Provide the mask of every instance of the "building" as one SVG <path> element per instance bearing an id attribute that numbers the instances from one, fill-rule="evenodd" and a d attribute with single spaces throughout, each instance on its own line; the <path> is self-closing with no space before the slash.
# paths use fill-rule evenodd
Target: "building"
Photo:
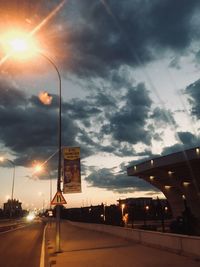
<path id="1" fill-rule="evenodd" d="M 161 217 L 166 218 L 171 218 L 172 214 L 171 215 L 171 210 L 168 202 L 167 199 L 154 199 L 150 197 L 141 197 L 137 198 L 133 198 L 119 199 L 118 201 L 119 205 L 123 210 L 123 214 L 124 214 L 128 213 L 128 217 L 130 222 L 133 221 L 142 220 L 148 215 L 149 218 L 153 220 L 157 220 L 161 218 Z"/>
<path id="2" fill-rule="evenodd" d="M 20 217 L 22 214 L 22 203 L 15 199 L 11 200 L 9 199 L 5 204 L 4 202 L 4 206 L 3 210 L 6 217 Z"/>

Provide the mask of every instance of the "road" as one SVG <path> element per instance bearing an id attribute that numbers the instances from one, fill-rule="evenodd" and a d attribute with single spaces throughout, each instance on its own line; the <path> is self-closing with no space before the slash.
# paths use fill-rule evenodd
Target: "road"
<path id="1" fill-rule="evenodd" d="M 0 266 L 5 267 L 40 267 L 40 257 L 42 240 L 43 234 L 44 224 L 41 222 L 35 222 L 28 225 L 19 229 L 4 233 L 0 233 Z"/>
<path id="2" fill-rule="evenodd" d="M 185 266 L 190 267 L 200 267 L 200 262 L 196 260 L 173 253 L 141 245 L 133 241 L 129 241 L 121 238 L 104 233 L 83 229 L 71 225 L 70 223 L 62 222 L 61 227 L 61 247 L 62 253 L 54 254 L 55 248 L 55 226 L 48 227 L 46 236 L 48 244 L 49 262 L 50 266 L 59 267 L 71 266 L 76 267 L 181 267 Z"/>

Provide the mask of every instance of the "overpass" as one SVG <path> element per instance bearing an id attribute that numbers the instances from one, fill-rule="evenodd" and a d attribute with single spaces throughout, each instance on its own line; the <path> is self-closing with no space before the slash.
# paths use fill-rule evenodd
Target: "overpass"
<path id="1" fill-rule="evenodd" d="M 183 211 L 187 209 L 191 211 L 192 215 L 200 222 L 200 148 L 198 147 L 187 150 L 152 159 L 127 168 L 127 174 L 130 176 L 135 176 L 140 178 L 146 181 L 163 192 L 167 199 L 170 204 L 174 217 L 181 216 Z"/>

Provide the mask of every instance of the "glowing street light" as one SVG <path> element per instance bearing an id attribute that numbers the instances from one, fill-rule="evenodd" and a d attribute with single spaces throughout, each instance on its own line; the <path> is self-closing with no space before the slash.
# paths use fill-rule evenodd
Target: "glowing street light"
<path id="1" fill-rule="evenodd" d="M 42 211 L 44 215 L 44 213 L 45 199 L 45 194 L 42 192 L 38 192 L 38 194 L 41 198 L 42 196 Z"/>
<path id="2" fill-rule="evenodd" d="M 20 30 L 16 30 L 15 28 L 15 30 L 7 32 L 6 33 L 1 35 L 1 38 L 0 42 L 6 54 L 13 57 L 13 56 L 18 58 L 21 59 L 25 59 L 32 56 L 36 53 L 38 45 L 35 39 L 27 33 Z"/>
<path id="3" fill-rule="evenodd" d="M 50 172 L 46 170 L 49 176 L 50 182 L 50 194 L 49 198 L 50 196 L 49 203 L 49 208 L 51 211 L 51 207 L 52 193 L 52 178 Z M 35 172 L 33 173 L 41 173 L 44 169 L 43 165 L 45 164 L 37 164 L 34 166 Z"/>
<path id="4" fill-rule="evenodd" d="M 146 226 L 147 222 L 147 218 L 148 212 L 150 208 L 148 205 L 145 205 L 144 210 L 144 226 Z"/>
<path id="5" fill-rule="evenodd" d="M 125 204 L 121 204 L 121 209 L 122 219 L 123 221 L 124 212 Z"/>
<path id="6" fill-rule="evenodd" d="M 38 53 L 39 54 L 43 57 L 52 65 L 56 72 L 58 77 L 59 85 L 58 89 L 59 99 L 59 111 L 58 132 L 58 166 L 57 187 L 57 192 L 61 192 L 61 76 L 59 71 L 56 65 L 51 58 L 50 58 L 39 50 L 37 49 L 37 45 L 33 38 L 32 39 L 32 35 L 24 33 L 21 31 L 15 31 L 15 33 L 11 32 L 11 33 L 5 35 L 5 39 L 1 38 L 6 41 L 5 42 L 4 41 L 8 56 L 7 54 L 6 58 L 9 58 L 11 56 L 17 56 L 20 58 L 26 58 L 30 56 Z M 58 204 L 56 207 L 56 252 L 60 252 L 61 251 L 60 246 L 60 207 Z"/>
<path id="7" fill-rule="evenodd" d="M 147 204 L 145 207 L 146 213 L 149 209 L 149 206 Z"/>
<path id="8" fill-rule="evenodd" d="M 33 168 L 35 168 L 35 172 L 37 172 L 37 173 L 42 171 L 43 170 L 43 166 L 39 164 L 38 164 Z"/>

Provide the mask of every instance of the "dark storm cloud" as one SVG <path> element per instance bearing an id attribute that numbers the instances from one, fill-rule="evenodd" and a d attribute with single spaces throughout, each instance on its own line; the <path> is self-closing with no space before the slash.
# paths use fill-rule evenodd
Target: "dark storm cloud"
<path id="1" fill-rule="evenodd" d="M 167 0 L 161 1 L 157 0 L 153 2 L 150 14 L 153 23 L 151 32 L 158 43 L 166 48 L 166 46 L 176 50 L 183 49 L 189 45 L 191 41 L 191 38 L 194 33 L 191 33 L 192 27 L 192 18 L 194 13 L 196 9 L 199 5 L 199 1 L 197 0 L 188 1 L 186 0 L 179 1 Z"/>
<path id="2" fill-rule="evenodd" d="M 92 102 L 90 106 L 90 102 L 86 100 L 77 99 L 73 99 L 69 102 L 63 105 L 64 106 L 63 109 L 69 111 L 71 116 L 75 119 L 87 119 L 93 116 L 94 116 L 98 115 L 101 111 L 97 108 L 92 104 Z"/>
<path id="3" fill-rule="evenodd" d="M 161 126 L 174 125 L 175 127 L 176 123 L 173 116 L 172 112 L 169 110 L 162 109 L 158 107 L 156 107 L 153 111 L 152 115 L 149 117 L 152 118 L 154 120 L 156 125 L 159 126 Z"/>
<path id="4" fill-rule="evenodd" d="M 198 37 L 198 30 L 194 25 L 194 14 L 200 5 L 199 0 L 184 0 L 180 1 L 168 0 L 137 1 L 125 0 L 121 1 L 111 0 L 107 1 L 93 0 L 68 0 L 63 7 L 37 34 L 41 38 L 45 49 L 52 50 L 57 59 L 62 65 L 64 69 L 80 76 L 108 77 L 113 70 L 117 70 L 124 66 L 136 66 L 148 62 L 158 56 L 163 51 L 167 49 L 177 52 L 182 51 L 190 45 L 192 40 Z M 0 12 L 2 20 L 1 28 L 4 29 L 5 25 L 14 26 L 22 25 L 30 31 L 39 24 L 61 1 L 26 1 L 14 1 L 1 1 L 0 6 Z"/>
<path id="5" fill-rule="evenodd" d="M 68 146 L 76 145 L 81 146 L 81 153 L 83 158 L 101 152 L 111 153 L 122 157 L 136 155 L 136 151 L 130 146 L 129 142 L 146 142 L 147 134 L 150 141 L 150 136 L 148 132 L 144 130 L 151 104 L 148 92 L 143 84 L 140 84 L 135 87 L 129 88 L 121 98 L 124 103 L 123 107 L 119 110 L 116 104 L 116 98 L 108 93 L 99 92 L 96 96 L 90 96 L 83 99 L 72 99 L 70 103 L 63 101 L 62 131 L 63 133 L 63 145 Z M 34 159 L 41 160 L 47 159 L 51 155 L 55 153 L 57 149 L 57 131 L 58 117 L 57 106 L 58 96 L 52 95 L 53 99 L 51 105 L 42 105 L 37 96 L 33 95 L 29 98 L 18 89 L 9 84 L 0 93 L 7 100 L 2 102 L 0 106 L 0 139 L 2 144 L 11 151 L 15 157 L 16 164 L 25 166 L 31 163 Z M 123 138 L 119 138 L 121 129 L 120 124 L 124 127 L 128 127 L 125 137 L 130 136 L 132 139 Z M 104 138 L 108 135 L 115 136 L 115 140 L 111 140 L 109 145 L 103 145 Z M 105 121 L 109 122 L 108 131 L 103 132 L 105 126 L 101 128 L 101 121 Z M 12 105 L 12 95 L 16 96 L 16 100 L 15 105 Z M 6 102 L 10 103 L 10 109 L 6 108 Z M 56 167 L 55 160 L 52 164 Z M 132 123 L 134 127 L 129 127 Z M 101 129 L 101 138 L 99 133 Z"/>
<path id="6" fill-rule="evenodd" d="M 106 95 L 104 92 L 104 94 L 101 92 L 99 92 L 95 97 L 95 104 L 96 106 L 105 107 L 109 107 L 116 108 L 116 104 L 115 99 L 110 95 Z"/>
<path id="7" fill-rule="evenodd" d="M 14 84 L 14 83 L 12 84 L 5 80 L 6 79 L 1 78 L 0 81 L 0 90 L 1 94 L 0 101 L 0 106 L 3 107 L 12 108 L 12 107 L 21 105 L 26 104 L 26 99 L 25 95 L 22 91 L 18 90 Z"/>
<path id="8" fill-rule="evenodd" d="M 125 103 L 123 107 L 119 109 L 110 116 L 110 120 L 109 125 L 107 124 L 103 125 L 102 130 L 107 134 L 111 134 L 114 139 L 120 142 L 127 142 L 131 144 L 135 144 L 139 142 L 142 142 L 146 144 L 150 144 L 151 136 L 149 132 L 145 128 L 147 121 L 151 105 L 152 102 L 144 85 L 145 84 L 138 84 L 137 86 L 129 89 L 127 93 L 124 97 Z"/>
<path id="9" fill-rule="evenodd" d="M 200 138 L 197 136 L 196 136 L 190 132 L 177 132 L 177 134 L 181 142 L 168 147 L 165 147 L 162 152 L 162 155 L 166 155 L 168 154 L 177 152 L 185 150 L 190 148 L 195 147 L 200 145 Z"/>
<path id="10" fill-rule="evenodd" d="M 77 99 L 73 99 L 63 105 L 63 111 L 65 111 L 72 120 L 81 122 L 86 128 L 89 128 L 94 125 L 92 119 L 96 117 L 97 118 L 98 118 L 102 111 L 96 106 L 94 102 L 89 99 L 81 99 L 75 98 Z"/>
<path id="11" fill-rule="evenodd" d="M 190 147 L 199 145 L 199 137 L 196 136 L 190 132 L 179 132 L 177 133 L 179 137 L 181 142 L 186 146 Z"/>
<path id="12" fill-rule="evenodd" d="M 1 125 L 0 138 L 4 145 L 16 154 L 18 163 L 27 164 L 30 158 L 34 159 L 42 156 L 44 160 L 46 158 L 57 150 L 57 131 L 58 117 L 56 113 L 51 111 L 47 109 L 39 109 L 32 107 L 22 107 L 24 108 L 17 107 L 19 108 L 0 109 L 0 117 Z M 73 122 L 66 117 L 63 120 L 63 131 L 64 133 L 63 138 L 67 144 L 75 144 L 75 137 L 78 130 L 77 129 L 76 125 L 72 123 Z M 28 160 L 24 161 L 25 157 Z"/>
<path id="13" fill-rule="evenodd" d="M 200 80 L 198 80 L 188 86 L 185 91 L 185 92 L 189 97 L 189 102 L 191 106 L 191 114 L 197 118 L 198 120 L 200 117 L 200 104 L 199 106 L 200 100 Z"/>
<path id="14" fill-rule="evenodd" d="M 69 23 L 67 30 L 68 39 L 66 43 L 69 48 L 66 50 L 71 50 L 71 56 L 66 64 L 74 73 L 86 76 L 107 76 L 111 70 L 116 69 L 123 65 L 136 66 L 142 62 L 147 62 L 153 59 L 155 55 L 158 56 L 158 52 L 164 51 L 166 49 L 170 49 L 177 52 L 182 51 L 189 46 L 196 33 L 192 23 L 193 14 L 200 3 L 196 0 L 189 1 L 185 0 L 181 1 L 166 0 L 162 1 L 156 0 L 150 2 L 146 1 L 117 1 L 113 0 L 109 1 L 105 1 L 105 6 L 101 3 L 104 1 L 78 0 L 76 1 L 69 1 L 66 6 Z"/>
<path id="15" fill-rule="evenodd" d="M 53 154 L 56 153 L 58 145 L 57 135 L 58 129 L 58 114 L 56 104 L 57 100 L 57 96 L 53 95 L 53 100 L 52 105 L 47 106 L 43 106 L 34 95 L 29 98 L 16 87 L 15 87 L 10 83 L 1 80 L 0 101 L 0 141 L 3 146 L 10 150 L 15 157 L 15 163 L 18 165 L 27 166 L 34 160 L 43 160 L 43 161 Z M 62 119 L 62 133 L 63 145 L 68 146 L 78 145 L 76 139 L 78 135 L 83 139 L 84 138 L 87 140 L 86 145 L 82 143 L 82 157 L 91 155 L 91 151 L 87 146 L 90 138 L 87 139 L 87 133 L 80 130 L 76 122 L 67 115 L 64 111 Z"/>
<path id="16" fill-rule="evenodd" d="M 188 149 L 199 146 L 200 144 L 200 137 L 193 134 L 190 132 L 177 132 L 177 136 L 178 136 L 180 142 L 172 145 L 173 146 L 170 146 L 164 147 L 161 153 L 162 154 L 154 154 L 150 151 L 152 150 L 146 150 L 142 153 L 138 153 L 134 156 L 142 157 L 138 159 L 130 162 L 129 162 L 128 166 L 131 166 L 136 165 L 142 162 L 147 161 L 154 158 L 166 155 L 173 153 L 179 152 Z"/>
<path id="17" fill-rule="evenodd" d="M 138 191 L 138 190 L 143 191 L 149 191 L 156 190 L 156 189 L 144 181 L 137 178 L 128 176 L 124 173 L 125 174 L 114 174 L 112 170 L 113 169 L 104 168 L 103 169 L 95 170 L 88 176 L 85 179 L 90 185 L 95 187 L 102 188 L 113 191 L 118 192 L 125 192 L 123 193 Z"/>

